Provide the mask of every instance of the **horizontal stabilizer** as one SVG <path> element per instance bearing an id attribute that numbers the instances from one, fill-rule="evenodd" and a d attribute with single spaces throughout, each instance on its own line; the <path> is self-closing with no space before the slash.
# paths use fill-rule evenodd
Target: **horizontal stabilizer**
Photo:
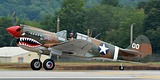
<path id="1" fill-rule="evenodd" d="M 134 55 L 132 56 L 137 55 L 141 54 L 141 52 L 135 50 L 127 49 L 120 49 L 120 52 L 126 53 L 126 55 Z"/>

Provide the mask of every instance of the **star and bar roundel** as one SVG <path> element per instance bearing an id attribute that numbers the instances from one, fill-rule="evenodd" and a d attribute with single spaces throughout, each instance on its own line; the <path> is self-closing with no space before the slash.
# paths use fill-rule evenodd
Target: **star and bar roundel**
<path id="1" fill-rule="evenodd" d="M 101 43 L 100 45 L 99 43 L 98 49 L 99 53 L 103 55 L 105 55 L 109 52 L 109 48 L 107 44 L 103 43 Z"/>

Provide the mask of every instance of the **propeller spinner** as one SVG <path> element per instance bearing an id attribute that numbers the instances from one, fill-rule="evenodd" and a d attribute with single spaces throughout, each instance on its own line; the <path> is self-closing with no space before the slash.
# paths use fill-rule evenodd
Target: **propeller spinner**
<path id="1" fill-rule="evenodd" d="M 6 28 L 6 29 L 8 33 L 15 37 L 19 37 L 20 35 L 20 28 L 21 30 L 20 26 L 12 26 L 8 28 Z"/>

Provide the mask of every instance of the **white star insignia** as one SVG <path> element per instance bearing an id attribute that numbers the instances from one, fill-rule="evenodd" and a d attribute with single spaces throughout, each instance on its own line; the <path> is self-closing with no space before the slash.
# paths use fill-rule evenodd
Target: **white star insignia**
<path id="1" fill-rule="evenodd" d="M 105 53 L 103 54 L 107 54 L 106 51 L 107 50 L 110 48 L 106 48 L 104 43 L 102 46 L 99 46 L 101 50 L 100 49 L 100 53 L 103 52 Z"/>

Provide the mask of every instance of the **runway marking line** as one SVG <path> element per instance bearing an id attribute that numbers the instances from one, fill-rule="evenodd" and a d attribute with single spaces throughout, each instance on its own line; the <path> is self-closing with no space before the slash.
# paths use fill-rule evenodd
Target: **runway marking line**
<path id="1" fill-rule="evenodd" d="M 51 79 L 49 78 L 58 79 L 122 79 L 120 78 L 125 79 L 123 78 L 127 79 L 131 79 L 135 78 L 136 79 L 135 77 L 0 77 L 0 79 L 31 79 L 29 78 L 36 79 Z"/>
<path id="2" fill-rule="evenodd" d="M 120 75 L 129 74 L 127 75 L 132 74 L 139 74 L 136 72 L 125 72 L 121 71 L 123 72 L 120 71 L 118 72 L 93 72 L 96 74 L 118 74 Z"/>
<path id="3" fill-rule="evenodd" d="M 160 76 L 151 76 L 147 75 L 149 76 L 137 76 L 137 78 L 142 78 L 155 79 L 160 79 Z"/>

